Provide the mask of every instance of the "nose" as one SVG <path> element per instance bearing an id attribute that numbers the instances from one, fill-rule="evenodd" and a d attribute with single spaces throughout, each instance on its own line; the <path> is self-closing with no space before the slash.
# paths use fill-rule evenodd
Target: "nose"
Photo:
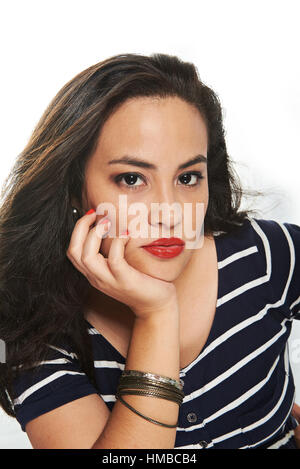
<path id="1" fill-rule="evenodd" d="M 160 227 L 166 229 L 170 230 L 175 230 L 182 222 L 182 205 L 177 199 L 175 195 L 175 189 L 164 184 L 157 191 L 155 197 L 151 199 L 150 207 L 148 207 L 148 221 L 149 225 L 158 228 Z"/>

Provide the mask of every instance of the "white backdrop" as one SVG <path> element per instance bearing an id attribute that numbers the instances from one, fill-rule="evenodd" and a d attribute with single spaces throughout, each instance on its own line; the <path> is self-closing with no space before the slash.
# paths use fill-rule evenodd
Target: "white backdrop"
<path id="1" fill-rule="evenodd" d="M 244 187 L 261 190 L 267 193 L 267 197 L 256 199 L 250 206 L 260 209 L 259 218 L 266 218 L 300 225 L 299 172 L 300 168 L 299 129 L 300 112 L 299 21 L 299 0 L 208 0 L 188 0 L 184 2 L 176 0 L 132 0 L 86 1 L 70 0 L 11 0 L 1 3 L 0 14 L 2 18 L 0 32 L 1 46 L 1 134 L 0 185 L 4 180 L 16 156 L 24 147 L 34 126 L 50 100 L 65 83 L 83 69 L 112 55 L 129 52 L 147 54 L 158 52 L 173 54 L 195 63 L 203 81 L 217 92 L 223 105 L 228 149 Z M 32 448 L 26 436 L 14 419 L 7 417 L 0 409 L 0 448 Z M 300 404 L 300 323 L 295 322 L 290 342 L 290 356 L 297 388 L 296 397 Z"/>

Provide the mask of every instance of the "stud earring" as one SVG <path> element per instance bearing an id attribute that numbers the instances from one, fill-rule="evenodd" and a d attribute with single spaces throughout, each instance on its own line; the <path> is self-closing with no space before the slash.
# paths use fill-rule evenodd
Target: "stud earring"
<path id="1" fill-rule="evenodd" d="M 80 217 L 79 212 L 77 208 L 76 207 L 72 207 L 72 213 L 74 221 L 75 223 Z"/>

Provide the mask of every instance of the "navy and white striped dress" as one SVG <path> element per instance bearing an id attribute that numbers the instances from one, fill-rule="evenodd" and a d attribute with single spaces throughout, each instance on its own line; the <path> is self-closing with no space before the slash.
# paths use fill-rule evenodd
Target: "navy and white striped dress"
<path id="1" fill-rule="evenodd" d="M 290 365 L 287 341 L 290 335 L 293 319 L 300 319 L 300 226 L 293 224 L 249 217 L 235 234 L 228 234 L 221 238 L 215 234 L 219 274 L 217 309 L 210 333 L 200 354 L 187 366 L 180 370 L 180 377 L 184 384 L 185 397 L 179 411 L 175 448 L 237 449 L 242 448 L 296 448 L 293 432 L 298 423 L 291 415 L 295 394 L 295 388 Z M 93 386 L 79 367 L 76 355 L 67 347 L 52 347 L 53 357 L 39 366 L 35 371 L 28 370 L 13 384 L 16 395 L 14 402 L 16 417 L 23 431 L 27 422 L 42 414 L 76 399 L 97 392 L 103 399 L 110 410 L 114 407 L 116 390 L 126 360 L 95 328 L 86 322 L 93 346 L 95 374 L 97 386 Z"/>

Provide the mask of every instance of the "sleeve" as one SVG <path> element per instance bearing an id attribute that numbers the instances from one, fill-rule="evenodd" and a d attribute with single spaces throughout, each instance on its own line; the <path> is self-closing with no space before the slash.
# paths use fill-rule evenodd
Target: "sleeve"
<path id="1" fill-rule="evenodd" d="M 19 372 L 13 383 L 13 387 L 14 397 L 13 402 L 16 418 L 24 432 L 26 424 L 31 420 L 43 414 L 74 400 L 91 394 L 98 393 L 97 389 L 92 385 L 87 376 L 80 368 L 76 354 L 66 350 L 65 348 L 56 347 L 49 345 L 51 348 L 51 356 L 45 361 L 41 362 L 33 368 L 24 370 Z"/>
<path id="2" fill-rule="evenodd" d="M 290 265 L 289 280 L 287 296 L 287 304 L 289 308 L 290 317 L 294 319 L 300 319 L 300 226 L 295 224 L 287 223 L 283 223 L 283 225 L 287 231 L 287 239 L 289 244 L 290 254 Z"/>

